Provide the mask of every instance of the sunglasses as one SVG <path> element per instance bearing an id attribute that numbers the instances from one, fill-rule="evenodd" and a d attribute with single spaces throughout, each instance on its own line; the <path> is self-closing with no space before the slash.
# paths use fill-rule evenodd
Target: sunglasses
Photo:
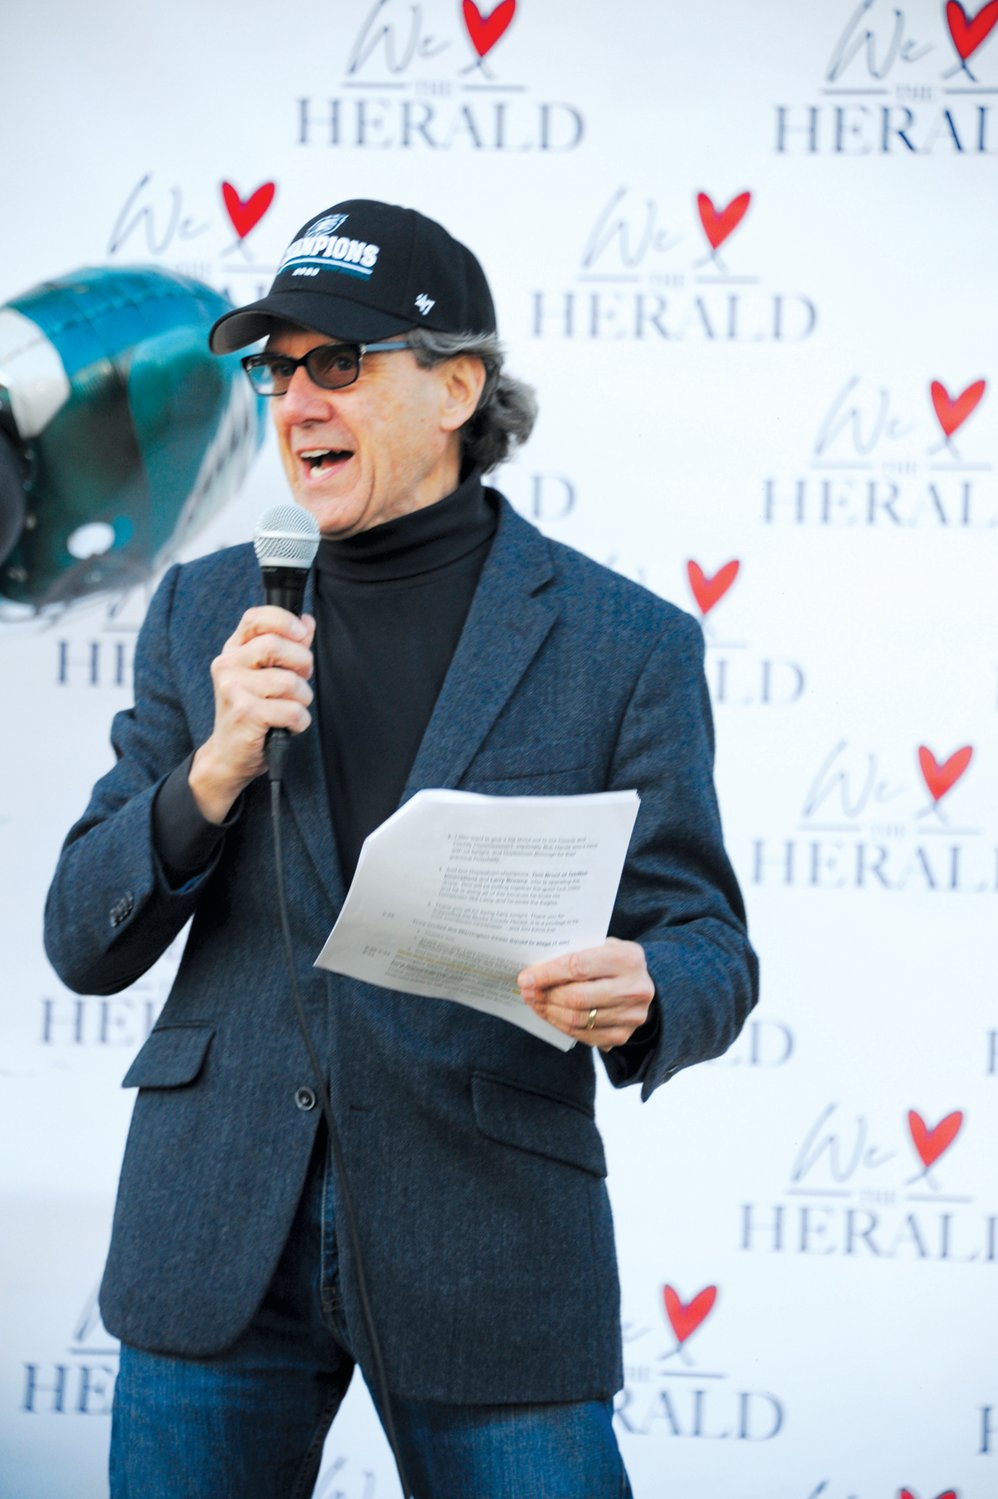
<path id="1" fill-rule="evenodd" d="M 263 396 L 279 396 L 286 393 L 297 369 L 302 366 L 316 385 L 324 389 L 335 390 L 346 388 L 356 382 L 360 375 L 363 357 L 369 353 L 399 351 L 412 347 L 406 340 L 365 344 L 335 343 L 319 345 L 300 358 L 282 354 L 265 352 L 244 357 L 241 364 L 256 392 Z"/>

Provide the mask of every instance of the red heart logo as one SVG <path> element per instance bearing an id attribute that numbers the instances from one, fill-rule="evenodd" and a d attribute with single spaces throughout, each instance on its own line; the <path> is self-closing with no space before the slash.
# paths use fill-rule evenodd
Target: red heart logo
<path id="1" fill-rule="evenodd" d="M 947 1115 L 933 1128 L 928 1127 L 918 1112 L 911 1109 L 908 1113 L 908 1123 L 914 1145 L 923 1165 L 928 1168 L 950 1147 L 959 1132 L 964 1118 L 962 1111 L 954 1111 Z"/>
<path id="2" fill-rule="evenodd" d="M 958 1499 L 957 1490 L 951 1489 L 937 1495 L 935 1499 Z M 902 1488 L 899 1492 L 898 1499 L 918 1499 L 913 1491 L 907 1488 Z"/>
<path id="3" fill-rule="evenodd" d="M 976 51 L 998 22 L 998 0 L 989 0 L 972 20 L 957 0 L 948 0 L 946 7 L 946 19 L 951 36 L 961 60 L 965 61 Z"/>
<path id="4" fill-rule="evenodd" d="M 671 1285 L 666 1285 L 663 1290 L 665 1308 L 668 1319 L 680 1344 L 684 1343 L 704 1320 L 714 1306 L 717 1296 L 717 1287 L 712 1285 L 705 1288 L 692 1298 L 690 1302 L 684 1303 Z"/>
<path id="5" fill-rule="evenodd" d="M 721 567 L 715 575 L 707 577 L 697 562 L 691 560 L 687 564 L 687 570 L 690 586 L 699 609 L 704 616 L 710 612 L 734 583 L 740 568 L 740 561 L 732 560 Z"/>
<path id="6" fill-rule="evenodd" d="M 950 1489 L 936 1496 L 936 1499 L 958 1499 L 957 1491 L 954 1489 Z M 899 1493 L 898 1499 L 918 1499 L 914 1492 L 907 1488 L 902 1488 Z"/>
<path id="7" fill-rule="evenodd" d="M 943 385 L 938 381 L 932 381 L 930 388 L 933 407 L 945 436 L 950 437 L 967 419 L 979 403 L 985 393 L 986 382 L 983 378 L 969 385 L 957 398 L 953 399 Z M 998 7 L 998 0 L 993 1 Z"/>
<path id="8" fill-rule="evenodd" d="M 751 192 L 745 191 L 733 198 L 724 209 L 718 210 L 708 195 L 702 192 L 697 195 L 697 205 L 701 222 L 712 249 L 716 250 L 728 238 L 744 217 L 751 201 Z"/>
<path id="9" fill-rule="evenodd" d="M 928 790 L 934 802 L 939 802 L 965 772 L 972 758 L 973 748 L 967 745 L 954 752 L 943 764 L 937 761 L 933 753 L 925 746 L 919 746 L 918 753 L 919 764 Z"/>
<path id="10" fill-rule="evenodd" d="M 496 44 L 511 24 L 516 8 L 516 0 L 502 0 L 485 18 L 473 0 L 463 0 L 463 17 L 470 38 L 479 57 L 483 58 Z"/>
<path id="11" fill-rule="evenodd" d="M 234 229 L 240 239 L 244 238 L 256 225 L 268 210 L 274 198 L 276 189 L 273 181 L 263 184 L 244 200 L 230 183 L 226 181 L 221 184 L 224 203 Z"/>

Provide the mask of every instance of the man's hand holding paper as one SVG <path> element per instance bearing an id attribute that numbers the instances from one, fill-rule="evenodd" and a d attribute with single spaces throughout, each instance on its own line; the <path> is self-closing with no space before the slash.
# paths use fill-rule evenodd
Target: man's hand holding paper
<path id="1" fill-rule="evenodd" d="M 654 985 L 648 973 L 644 951 L 639 944 L 609 937 L 599 946 L 531 965 L 518 975 L 518 985 L 525 1001 L 538 1016 L 574 1039 L 605 1051 L 626 1043 L 647 1020 L 654 995 Z"/>

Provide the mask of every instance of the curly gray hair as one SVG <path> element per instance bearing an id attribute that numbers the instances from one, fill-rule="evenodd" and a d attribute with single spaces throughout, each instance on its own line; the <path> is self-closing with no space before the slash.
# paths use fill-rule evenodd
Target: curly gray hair
<path id="1" fill-rule="evenodd" d="M 502 371 L 504 352 L 495 334 L 455 333 L 435 332 L 426 328 L 415 328 L 405 335 L 418 363 L 427 368 L 460 355 L 470 355 L 481 360 L 485 368 L 486 378 L 477 409 L 461 431 L 463 455 L 487 474 L 508 458 L 513 447 L 524 443 L 530 435 L 537 415 L 537 400 L 532 386 Z"/>

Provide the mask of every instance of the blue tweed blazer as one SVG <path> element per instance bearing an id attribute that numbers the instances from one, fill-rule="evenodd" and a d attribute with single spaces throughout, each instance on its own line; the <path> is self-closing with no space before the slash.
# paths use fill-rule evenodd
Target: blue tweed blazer
<path id="1" fill-rule="evenodd" d="M 193 917 L 176 980 L 159 1020 L 124 1081 L 139 1089 L 124 1160 L 100 1307 L 108 1330 L 143 1349 L 194 1355 L 221 1350 L 245 1328 L 264 1294 L 286 1239 L 305 1177 L 320 1112 L 298 1108 L 295 1093 L 312 1081 L 291 1004 L 276 914 L 268 786 L 254 782 L 210 867 L 180 890 L 169 885 L 152 846 L 151 811 L 158 786 L 211 731 L 214 707 L 208 666 L 246 607 L 263 599 L 253 549 L 243 545 L 169 571 L 152 601 L 136 652 L 134 707 L 114 719 L 116 761 L 66 840 L 45 911 L 47 951 L 62 980 L 80 993 L 111 994 L 137 979 Z M 302 996 L 321 1051 L 345 1153 L 390 1386 L 405 1399 L 486 1403 L 604 1399 L 621 1385 L 619 1293 L 602 1142 L 594 1118 L 594 1052 L 581 1044 L 566 1054 L 510 1024 L 453 1003 L 391 993 L 312 967 L 344 898 L 316 726 L 292 741 L 284 782 L 286 878 Z M 541 534 L 501 501 L 499 528 L 403 798 L 424 787 L 455 787 L 493 794 L 567 794 L 636 787 L 642 801 L 610 932 L 645 944 L 661 1019 L 655 1040 L 618 1049 L 602 1059 L 614 1084 L 639 1083 L 644 1097 L 677 1070 L 725 1050 L 755 1001 L 756 974 L 737 886 L 723 850 L 711 772 L 712 734 L 699 627 L 673 606 Z M 362 1365 L 368 1358 L 351 1248 L 341 1243 L 341 1277 L 347 1322 Z"/>

